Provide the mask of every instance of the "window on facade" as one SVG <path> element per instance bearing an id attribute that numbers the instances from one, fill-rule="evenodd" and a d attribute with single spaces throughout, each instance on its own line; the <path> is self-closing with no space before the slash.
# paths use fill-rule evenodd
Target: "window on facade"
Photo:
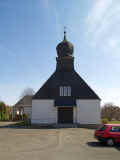
<path id="1" fill-rule="evenodd" d="M 63 96 L 63 87 L 60 87 L 60 96 Z"/>
<path id="2" fill-rule="evenodd" d="M 68 91 L 67 89 L 68 93 L 67 92 L 68 96 L 71 96 L 71 87 L 68 86 Z"/>
<path id="3" fill-rule="evenodd" d="M 71 96 L 71 87 L 69 86 L 61 86 L 60 89 L 60 96 Z"/>

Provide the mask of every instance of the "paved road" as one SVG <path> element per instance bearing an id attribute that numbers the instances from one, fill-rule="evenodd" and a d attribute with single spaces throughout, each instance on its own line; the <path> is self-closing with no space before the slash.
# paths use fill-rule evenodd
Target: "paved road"
<path id="1" fill-rule="evenodd" d="M 95 131 L 88 129 L 75 128 L 65 129 L 17 129 L 4 128 L 0 129 L 0 160 L 119 160 L 120 158 L 120 147 L 110 147 L 104 146 L 97 142 L 93 137 L 93 132 Z"/>

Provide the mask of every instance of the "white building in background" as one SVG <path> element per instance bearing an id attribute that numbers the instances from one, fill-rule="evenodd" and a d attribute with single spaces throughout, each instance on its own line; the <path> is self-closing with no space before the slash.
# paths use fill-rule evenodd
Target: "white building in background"
<path id="1" fill-rule="evenodd" d="M 22 115 L 22 117 L 24 113 L 25 114 L 31 119 L 32 111 L 32 96 L 28 95 L 26 96 L 25 96 L 22 98 L 14 105 L 13 110 L 13 120 L 16 116 L 17 115 Z"/>

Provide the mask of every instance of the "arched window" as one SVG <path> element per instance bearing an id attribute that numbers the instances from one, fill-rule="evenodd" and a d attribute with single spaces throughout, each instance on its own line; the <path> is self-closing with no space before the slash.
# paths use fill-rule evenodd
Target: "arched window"
<path id="1" fill-rule="evenodd" d="M 60 86 L 60 96 L 71 96 L 71 87 L 69 86 Z"/>

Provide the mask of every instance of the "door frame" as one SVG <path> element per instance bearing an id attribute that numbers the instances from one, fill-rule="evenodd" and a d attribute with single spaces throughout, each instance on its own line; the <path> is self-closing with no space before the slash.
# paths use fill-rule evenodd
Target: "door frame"
<path id="1" fill-rule="evenodd" d="M 62 107 L 58 107 L 57 110 L 57 124 L 73 124 L 74 122 L 74 107 L 72 106 L 68 107 L 60 106 Z M 66 123 L 68 122 L 64 123 L 60 123 L 59 116 L 59 109 L 72 109 L 72 120 L 71 121 L 73 122 L 70 123 Z"/>

